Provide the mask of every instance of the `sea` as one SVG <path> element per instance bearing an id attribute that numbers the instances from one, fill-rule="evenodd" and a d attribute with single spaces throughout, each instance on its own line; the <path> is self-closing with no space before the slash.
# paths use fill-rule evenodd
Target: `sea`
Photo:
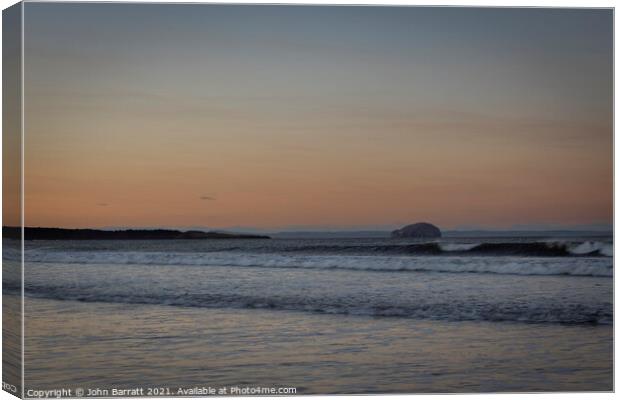
<path id="1" fill-rule="evenodd" d="M 599 236 L 562 238 L 520 237 L 455 237 L 433 240 L 371 238 L 108 241 L 29 241 L 25 242 L 24 296 L 24 391 L 33 394 L 62 388 L 104 395 L 114 390 L 144 389 L 143 395 L 201 394 L 200 390 L 251 390 L 249 394 L 322 394 L 613 391 L 613 239 Z M 3 240 L 3 301 L 7 306 L 20 304 L 19 248 L 10 240 Z"/>

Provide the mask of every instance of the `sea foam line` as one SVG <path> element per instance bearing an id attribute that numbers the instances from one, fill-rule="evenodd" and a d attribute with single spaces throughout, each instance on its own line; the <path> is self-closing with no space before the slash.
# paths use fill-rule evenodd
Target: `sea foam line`
<path id="1" fill-rule="evenodd" d="M 461 273 L 482 273 L 532 275 L 559 275 L 613 277 L 612 259 L 597 257 L 554 258 L 542 257 L 496 257 L 480 256 L 476 257 L 440 256 L 429 257 L 419 256 L 366 256 L 344 255 L 295 255 L 218 252 L 199 253 L 131 252 L 98 251 L 94 252 L 74 251 L 70 252 L 33 250 L 26 252 L 25 263 L 32 262 L 81 264 L 162 265 L 273 268 L 291 268 L 325 270 L 375 271 L 380 272 L 438 272 Z"/>

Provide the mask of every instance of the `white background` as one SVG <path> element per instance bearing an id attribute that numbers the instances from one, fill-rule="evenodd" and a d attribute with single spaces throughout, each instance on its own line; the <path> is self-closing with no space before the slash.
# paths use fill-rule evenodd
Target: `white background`
<path id="1" fill-rule="evenodd" d="M 418 1 L 408 0 L 366 0 L 362 2 L 350 0 L 340 0 L 336 2 L 327 0 L 314 0 L 310 2 L 295 0 L 289 0 L 285 3 L 292 4 L 362 4 L 385 5 L 421 5 L 454 6 L 537 7 L 615 7 L 615 1 L 591 0 L 587 1 L 579 0 L 523 0 L 519 1 L 501 0 L 471 0 L 467 1 L 451 0 L 438 1 L 434 0 Z M 458 395 L 461 399 L 484 399 L 489 400 L 504 399 L 511 400 L 522 399 L 526 400 L 533 399 L 609 399 L 617 396 L 609 393 L 556 393 L 552 394 L 496 394 Z M 380 395 L 373 397 L 379 399 L 435 399 L 454 398 L 455 395 Z M 266 3 L 269 1 L 246 0 L 244 1 L 212 1 L 204 3 Z M 0 0 L 0 4 L 3 9 L 15 4 L 15 0 Z M 138 1 L 134 0 L 133 3 L 149 2 L 180 3 L 188 2 L 171 0 L 163 1 L 154 0 L 150 1 Z M 0 391 L 0 400 L 16 398 L 6 392 Z M 618 106 L 614 101 L 614 132 L 616 131 L 617 125 L 616 115 L 618 110 Z M 616 54 L 618 39 L 618 33 L 614 28 L 614 55 Z M 614 211 L 619 204 L 614 181 Z M 614 314 L 615 316 L 618 303 L 618 294 L 615 290 L 614 306 Z M 341 400 L 358 398 L 360 396 L 337 396 Z M 618 382 L 618 369 L 614 367 L 615 382 Z M 617 174 L 619 168 L 614 161 L 614 178 Z M 614 254 L 618 254 L 618 245 L 614 240 Z M 614 212 L 614 227 L 618 226 L 617 221 L 618 216 Z M 325 399 L 329 396 L 310 396 L 314 399 Z M 614 77 L 618 71 L 614 56 Z M 614 345 L 614 360 L 617 360 L 617 349 Z M 614 81 L 614 99 L 618 84 Z M 614 155 L 619 145 L 614 141 Z M 238 399 L 249 399 L 252 397 L 234 397 Z M 261 397 L 262 400 L 270 397 Z M 275 397 L 281 399 L 288 397 Z M 278 3 L 274 0 L 270 3 Z M 0 163 L 0 172 L 2 167 Z"/>

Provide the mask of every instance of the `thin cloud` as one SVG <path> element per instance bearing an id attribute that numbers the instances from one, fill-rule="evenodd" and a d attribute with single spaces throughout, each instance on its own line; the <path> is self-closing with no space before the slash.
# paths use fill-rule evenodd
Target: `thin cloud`
<path id="1" fill-rule="evenodd" d="M 216 200 L 216 198 L 211 196 L 201 196 L 200 198 L 201 200 L 212 201 Z"/>

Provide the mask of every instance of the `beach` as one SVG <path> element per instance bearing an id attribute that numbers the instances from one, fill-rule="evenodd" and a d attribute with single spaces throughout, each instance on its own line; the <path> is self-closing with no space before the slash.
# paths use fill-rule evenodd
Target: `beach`
<path id="1" fill-rule="evenodd" d="M 285 311 L 179 308 L 154 305 L 126 305 L 31 299 L 27 303 L 26 374 L 27 388 L 39 390 L 62 387 L 101 389 L 164 387 L 176 394 L 178 390 L 199 387 L 295 387 L 299 394 L 322 393 L 395 393 L 612 390 L 612 326 L 576 326 L 478 322 L 455 322 L 315 314 Z"/>

